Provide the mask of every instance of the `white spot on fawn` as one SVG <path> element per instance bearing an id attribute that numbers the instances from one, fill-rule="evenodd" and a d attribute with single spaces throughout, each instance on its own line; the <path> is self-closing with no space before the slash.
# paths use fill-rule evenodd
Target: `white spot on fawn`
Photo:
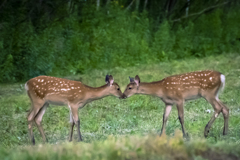
<path id="1" fill-rule="evenodd" d="M 212 77 L 208 78 L 212 81 Z"/>

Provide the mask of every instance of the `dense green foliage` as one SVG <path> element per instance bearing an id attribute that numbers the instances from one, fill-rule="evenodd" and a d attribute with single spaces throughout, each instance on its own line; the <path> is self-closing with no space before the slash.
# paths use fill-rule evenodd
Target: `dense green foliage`
<path id="1" fill-rule="evenodd" d="M 92 69 L 104 69 L 116 67 L 126 67 L 141 64 L 148 64 L 189 57 L 202 57 L 206 56 L 232 52 L 239 52 L 240 48 L 240 32 L 239 28 L 240 16 L 239 3 L 234 1 L 226 6 L 217 7 L 197 15 L 177 21 L 180 17 L 185 15 L 185 9 L 181 10 L 184 5 L 182 2 L 177 2 L 171 12 L 168 6 L 168 12 L 164 12 L 164 7 L 157 10 L 156 6 L 164 6 L 166 0 L 149 2 L 144 12 L 142 0 L 138 10 L 132 8 L 126 11 L 128 1 L 111 1 L 107 6 L 102 6 L 96 11 L 95 1 L 88 1 L 69 1 L 74 4 L 70 5 L 64 1 L 57 3 L 51 1 L 48 3 L 44 1 L 40 4 L 33 1 L 25 1 L 21 3 L 17 1 L 6 1 L 1 5 L 0 32 L 0 82 L 21 81 L 43 74 L 58 75 L 83 73 Z M 213 2 L 193 1 L 192 0 L 189 13 L 197 12 L 214 4 Z"/>
<path id="2" fill-rule="evenodd" d="M 157 157 L 169 159 L 200 159 L 211 155 L 210 159 L 222 157 L 222 159 L 230 158 L 234 159 L 233 155 L 240 157 L 239 149 L 240 139 L 240 98 L 240 83 L 239 79 L 240 75 L 240 57 L 237 53 L 228 55 L 212 56 L 205 58 L 197 58 L 167 62 L 151 65 L 144 65 L 125 68 L 118 68 L 102 70 L 93 70 L 88 73 L 67 77 L 69 78 L 79 80 L 88 85 L 97 87 L 104 84 L 104 78 L 107 73 L 112 73 L 116 82 L 120 85 L 122 92 L 129 82 L 128 76 L 134 77 L 137 73 L 143 82 L 147 82 L 156 81 L 171 75 L 187 72 L 206 69 L 213 69 L 222 72 L 226 77 L 226 86 L 219 98 L 230 108 L 229 129 L 229 133 L 226 137 L 222 135 L 223 127 L 223 118 L 222 114 L 216 119 L 210 132 L 209 137 L 205 139 L 203 135 L 204 128 L 212 116 L 213 110 L 210 104 L 203 99 L 199 99 L 194 101 L 190 101 L 185 104 L 185 126 L 190 138 L 187 140 L 179 138 L 181 135 L 175 133 L 175 130 L 182 130 L 178 118 L 177 108 L 173 108 L 166 127 L 166 133 L 168 137 L 155 137 L 160 131 L 162 123 L 162 117 L 164 110 L 164 105 L 159 98 L 143 95 L 136 95 L 124 100 L 120 100 L 114 97 L 107 97 L 103 99 L 91 102 L 78 112 L 81 122 L 81 130 L 84 142 L 78 144 L 66 142 L 69 134 L 69 111 L 67 107 L 57 106 L 53 107 L 52 105 L 47 109 L 42 122 L 45 131 L 50 144 L 46 145 L 42 145 L 42 139 L 36 126 L 34 128 L 34 134 L 36 139 L 37 147 L 32 148 L 28 142 L 28 135 L 26 114 L 30 107 L 30 101 L 25 92 L 23 83 L 17 84 L 0 85 L 0 148 L 0 159 L 37 159 L 72 159 L 76 158 L 95 159 L 154 159 Z M 76 142 L 77 134 L 75 129 L 74 136 Z M 107 139 L 110 135 L 115 138 Z M 209 109 L 211 113 L 207 113 Z"/>

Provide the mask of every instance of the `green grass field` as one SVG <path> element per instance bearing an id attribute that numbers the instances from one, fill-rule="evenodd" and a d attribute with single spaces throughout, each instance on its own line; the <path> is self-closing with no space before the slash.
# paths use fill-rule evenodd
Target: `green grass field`
<path id="1" fill-rule="evenodd" d="M 27 112 L 30 108 L 30 102 L 24 88 L 24 83 L 12 84 L 0 84 L 0 91 L 0 159 L 80 159 L 185 159 L 240 159 L 240 56 L 237 54 L 225 54 L 215 57 L 209 57 L 201 59 L 188 59 L 157 64 L 129 67 L 131 68 L 110 68 L 107 70 L 94 70 L 82 75 L 66 75 L 66 78 L 80 80 L 87 85 L 96 87 L 105 84 L 105 74 L 112 74 L 115 81 L 121 86 L 121 90 L 124 91 L 126 86 L 129 82 L 128 76 L 134 77 L 137 73 L 140 77 L 142 82 L 148 82 L 160 80 L 168 76 L 192 71 L 208 69 L 216 70 L 222 72 L 226 77 L 226 84 L 223 93 L 221 93 L 220 98 L 230 109 L 229 127 L 229 133 L 226 137 L 222 135 L 223 129 L 223 115 L 218 117 L 210 131 L 208 138 L 204 139 L 203 132 L 205 127 L 213 113 L 213 108 L 203 99 L 185 102 L 185 126 L 189 136 L 189 140 L 182 139 L 181 130 L 176 107 L 173 107 L 172 111 L 169 117 L 166 129 L 166 136 L 158 137 L 162 124 L 162 117 L 164 110 L 164 105 L 159 98 L 143 95 L 136 95 L 124 100 L 121 100 L 114 97 L 109 97 L 87 104 L 83 109 L 79 110 L 79 115 L 81 122 L 81 132 L 83 136 L 83 142 L 76 143 L 77 132 L 74 132 L 75 141 L 71 143 L 67 142 L 69 131 L 69 111 L 67 107 L 57 106 L 50 106 L 44 115 L 42 124 L 49 142 L 48 144 L 42 144 L 42 139 L 36 127 L 34 127 L 34 133 L 36 141 L 36 146 L 31 146 L 28 141 L 27 117 Z"/>

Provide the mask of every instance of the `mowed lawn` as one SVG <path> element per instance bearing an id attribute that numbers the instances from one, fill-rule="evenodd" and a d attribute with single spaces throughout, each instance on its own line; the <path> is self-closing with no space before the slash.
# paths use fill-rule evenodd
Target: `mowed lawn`
<path id="1" fill-rule="evenodd" d="M 164 111 L 164 104 L 159 98 L 145 95 L 135 95 L 127 99 L 122 100 L 114 97 L 109 97 L 87 104 L 83 109 L 79 110 L 79 115 L 81 122 L 81 131 L 83 138 L 83 142 L 77 143 L 76 141 L 77 137 L 76 128 L 74 134 L 74 142 L 67 142 L 70 127 L 69 124 L 69 110 L 67 107 L 50 105 L 43 118 L 42 124 L 49 142 L 48 144 L 44 144 L 36 126 L 34 128 L 34 133 L 36 142 L 36 146 L 32 147 L 28 141 L 27 113 L 30 108 L 30 101 L 24 89 L 24 83 L 6 84 L 0 84 L 0 91 L 0 159 L 25 159 L 29 158 L 38 159 L 76 159 L 80 158 L 85 159 L 202 159 L 206 158 L 213 159 L 219 159 L 220 156 L 224 159 L 238 159 L 240 156 L 240 56 L 237 54 L 222 54 L 222 55 L 203 58 L 201 59 L 187 59 L 156 64 L 143 65 L 139 65 L 128 68 L 110 68 L 106 70 L 94 70 L 82 75 L 67 75 L 61 77 L 82 81 L 84 84 L 95 87 L 100 86 L 105 84 L 105 74 L 112 74 L 115 82 L 119 84 L 123 92 L 126 86 L 129 82 L 129 76 L 133 77 L 138 74 L 142 82 L 158 81 L 168 76 L 187 72 L 207 69 L 221 71 L 226 77 L 226 83 L 224 91 L 218 97 L 230 108 L 229 128 L 229 132 L 227 136 L 222 135 L 224 123 L 222 113 L 215 121 L 209 133 L 208 138 L 204 138 L 203 133 L 205 127 L 213 113 L 213 109 L 211 105 L 203 99 L 185 102 L 185 126 L 190 138 L 186 139 L 182 139 L 181 128 L 176 107 L 174 106 L 168 120 L 166 128 L 166 135 L 158 137 L 162 124 L 162 118 Z"/>

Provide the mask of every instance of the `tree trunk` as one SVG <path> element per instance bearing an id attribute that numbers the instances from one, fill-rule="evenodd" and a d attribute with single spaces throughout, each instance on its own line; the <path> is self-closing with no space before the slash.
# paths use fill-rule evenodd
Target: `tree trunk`
<path id="1" fill-rule="evenodd" d="M 146 5 L 147 7 L 148 0 L 145 0 L 144 6 L 144 10 L 146 10 Z"/>
<path id="2" fill-rule="evenodd" d="M 188 17 L 188 13 L 190 4 L 190 0 L 186 0 L 188 1 L 186 9 L 186 17 Z"/>
<path id="3" fill-rule="evenodd" d="M 138 11 L 140 2 L 140 0 L 136 0 L 136 6 L 135 10 Z"/>
<path id="4" fill-rule="evenodd" d="M 100 2 L 100 0 L 97 0 L 97 5 L 96 9 L 99 10 Z"/>

